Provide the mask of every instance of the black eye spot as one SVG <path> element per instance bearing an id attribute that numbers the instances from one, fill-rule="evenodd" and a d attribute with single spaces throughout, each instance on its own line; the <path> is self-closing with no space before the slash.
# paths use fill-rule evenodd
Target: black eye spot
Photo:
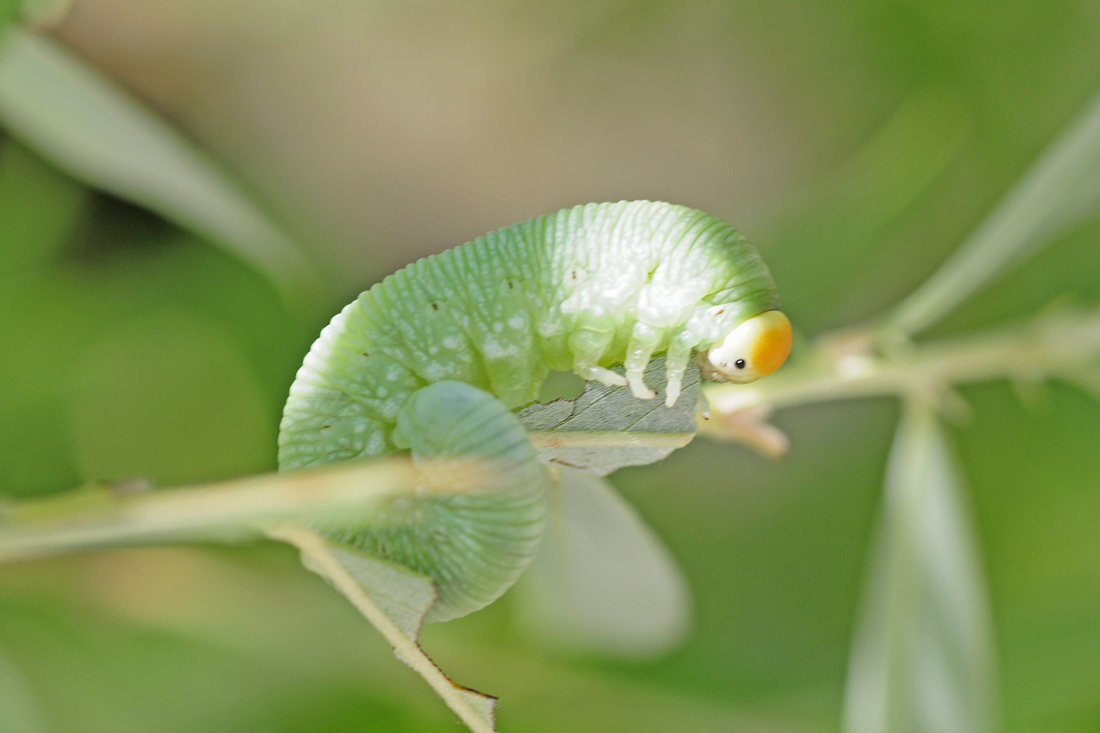
<path id="1" fill-rule="evenodd" d="M 737 369 L 744 369 L 746 365 L 746 364 L 745 360 L 741 359 L 739 359 L 735 361 L 735 365 Z"/>

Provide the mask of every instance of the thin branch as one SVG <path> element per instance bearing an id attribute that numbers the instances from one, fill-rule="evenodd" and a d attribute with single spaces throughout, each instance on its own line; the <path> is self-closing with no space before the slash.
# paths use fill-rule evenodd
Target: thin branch
<path id="1" fill-rule="evenodd" d="M 1031 379 L 1057 377 L 1085 368 L 1100 358 L 1100 311 L 1081 314 L 1045 316 L 1023 327 L 901 349 L 890 355 L 872 353 L 873 333 L 842 337 L 848 342 L 868 344 L 865 348 L 844 351 L 834 348 L 843 338 L 839 336 L 824 340 L 797 364 L 753 385 L 715 385 L 704 388 L 712 412 L 723 414 L 748 409 L 773 409 L 826 401 L 888 395 L 901 396 L 918 391 L 938 395 L 954 385 L 1000 378 Z"/>
<path id="2" fill-rule="evenodd" d="M 214 484 L 121 494 L 104 486 L 93 486 L 54 497 L 0 505 L 0 562 L 99 547 L 131 544 L 205 540 L 237 540 L 260 536 L 265 525 L 292 520 L 306 521 L 333 516 L 366 516 L 379 500 L 426 485 L 431 490 L 445 490 L 435 484 L 448 472 L 433 464 L 430 472 L 419 470 L 406 458 L 350 462 L 331 467 L 280 474 L 266 474 Z M 466 461 L 452 470 L 479 468 Z"/>

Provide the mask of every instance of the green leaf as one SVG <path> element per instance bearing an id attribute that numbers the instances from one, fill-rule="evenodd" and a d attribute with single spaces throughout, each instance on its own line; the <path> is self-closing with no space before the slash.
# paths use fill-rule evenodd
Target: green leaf
<path id="1" fill-rule="evenodd" d="M 638 400 L 628 387 L 609 387 L 594 381 L 587 382 L 582 394 L 575 400 L 558 399 L 548 403 L 535 403 L 516 412 L 528 432 L 542 462 L 581 469 L 597 475 L 605 475 L 624 466 L 649 464 L 659 460 L 691 441 L 696 431 L 694 415 L 700 380 L 699 369 L 692 365 L 684 375 L 682 393 L 673 408 L 666 408 L 661 395 L 665 386 L 664 356 L 658 356 L 651 361 L 645 372 L 646 383 L 658 391 L 659 396 L 651 400 Z M 623 367 L 614 367 L 617 373 L 624 373 Z"/>
<path id="2" fill-rule="evenodd" d="M 907 406 L 893 446 L 887 475 L 885 505 L 861 619 L 852 647 L 846 693 L 844 730 L 848 733 L 878 733 L 882 731 L 927 731 L 931 733 L 979 733 L 995 729 L 995 675 L 986 588 L 973 529 L 964 506 L 958 474 L 941 428 L 930 406 L 913 401 Z"/>
<path id="3" fill-rule="evenodd" d="M 890 327 L 908 334 L 918 333 L 934 323 L 1008 267 L 1069 230 L 1095 216 L 1100 205 L 1100 100 L 1099 96 L 1074 124 L 1052 143 L 1033 166 L 978 228 L 938 270 L 902 303 L 887 322 Z"/>
<path id="4" fill-rule="evenodd" d="M 241 190 L 212 159 L 153 113 L 54 42 L 28 31 L 13 28 L 0 35 L 0 123 L 13 135 L 78 180 L 149 209 L 174 222 L 229 249 L 270 278 L 291 307 L 299 308 L 316 297 L 320 283 L 314 268 L 297 244 Z"/>
<path id="5" fill-rule="evenodd" d="M 269 533 L 272 538 L 289 543 L 301 551 L 304 565 L 333 584 L 393 646 L 395 656 L 423 677 L 429 684 L 474 733 L 495 733 L 494 713 L 497 699 L 454 683 L 419 647 L 417 639 L 424 619 L 437 597 L 431 580 L 399 566 L 335 547 L 318 534 L 301 526 L 290 525 L 274 529 Z"/>
<path id="6" fill-rule="evenodd" d="M 404 566 L 345 549 L 326 541 L 328 551 L 355 580 L 362 589 L 405 636 L 414 641 L 418 639 L 426 615 L 439 596 L 430 578 L 415 572 Z M 314 566 L 308 557 L 303 557 L 308 568 L 324 576 L 323 570 Z"/>
<path id="7" fill-rule="evenodd" d="M 550 498 L 551 516 L 538 556 L 520 580 L 516 590 L 521 623 L 550 648 L 633 657 L 653 656 L 670 650 L 682 640 L 690 622 L 690 595 L 686 580 L 666 547 L 635 511 L 606 480 L 578 470 L 561 467 Z"/>

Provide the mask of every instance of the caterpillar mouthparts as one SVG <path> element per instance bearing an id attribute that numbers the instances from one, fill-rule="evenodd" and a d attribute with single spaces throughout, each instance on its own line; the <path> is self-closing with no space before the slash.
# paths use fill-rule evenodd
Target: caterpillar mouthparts
<path id="1" fill-rule="evenodd" d="M 779 310 L 770 310 L 750 318 L 738 325 L 717 344 L 711 347 L 701 361 L 701 369 L 704 377 L 719 382 L 749 383 L 773 373 L 786 361 L 792 345 L 793 335 L 790 320 Z"/>

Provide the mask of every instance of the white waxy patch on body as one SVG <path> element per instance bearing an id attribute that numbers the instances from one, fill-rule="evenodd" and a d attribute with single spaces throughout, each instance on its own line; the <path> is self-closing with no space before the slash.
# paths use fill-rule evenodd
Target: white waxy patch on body
<path id="1" fill-rule="evenodd" d="M 519 348 L 513 345 L 506 345 L 495 339 L 490 338 L 483 341 L 482 346 L 482 351 L 487 358 L 493 359 L 497 359 L 508 356 L 516 355 L 520 352 Z"/>
<path id="2" fill-rule="evenodd" d="M 430 382 L 440 381 L 449 375 L 449 370 L 447 365 L 443 363 L 434 361 L 423 365 L 422 371 L 426 379 Z"/>
<path id="3" fill-rule="evenodd" d="M 518 314 L 514 314 L 508 321 L 508 326 L 515 330 L 519 330 L 524 328 L 526 322 L 524 318 Z"/>
<path id="4" fill-rule="evenodd" d="M 366 442 L 364 452 L 373 455 L 380 453 L 385 445 L 385 440 L 381 430 L 375 430 Z"/>
<path id="5" fill-rule="evenodd" d="M 462 345 L 463 341 L 464 340 L 457 336 L 447 336 L 442 341 L 442 345 L 446 348 L 452 350 L 459 349 Z"/>

